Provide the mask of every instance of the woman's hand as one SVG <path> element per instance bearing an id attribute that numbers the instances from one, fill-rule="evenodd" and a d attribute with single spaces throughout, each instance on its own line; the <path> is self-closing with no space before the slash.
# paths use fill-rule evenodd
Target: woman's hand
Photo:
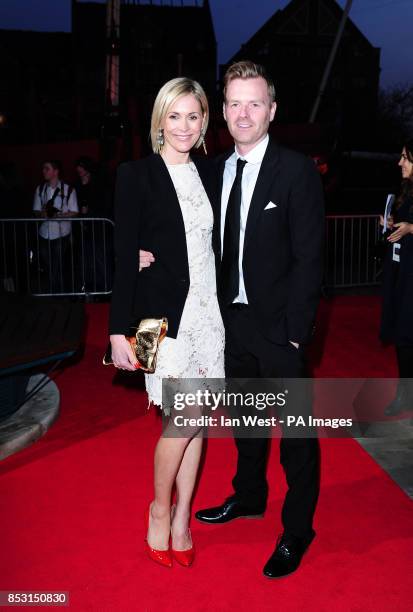
<path id="1" fill-rule="evenodd" d="M 116 368 L 132 371 L 137 370 L 138 363 L 132 349 L 130 344 L 124 335 L 114 334 L 116 335 L 110 335 L 110 339 L 112 351 L 112 357 L 113 363 Z"/>
<path id="2" fill-rule="evenodd" d="M 393 218 L 390 214 L 387 218 L 387 229 L 391 229 L 390 230 L 393 228 L 394 222 Z M 383 215 L 380 215 L 380 226 L 384 227 L 384 219 Z"/>
<path id="3" fill-rule="evenodd" d="M 392 243 L 397 242 L 404 236 L 410 233 L 413 234 L 413 224 L 405 222 L 401 222 L 393 225 L 392 226 L 394 230 L 390 236 L 388 237 L 388 241 Z"/>

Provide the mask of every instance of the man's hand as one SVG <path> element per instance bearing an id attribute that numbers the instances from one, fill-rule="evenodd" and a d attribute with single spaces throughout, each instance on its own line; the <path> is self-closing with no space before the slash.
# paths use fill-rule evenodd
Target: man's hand
<path id="1" fill-rule="evenodd" d="M 413 224 L 405 222 L 399 222 L 401 223 L 394 224 L 392 228 L 396 228 L 388 238 L 388 241 L 392 243 L 397 242 L 404 236 L 410 233 L 413 234 Z"/>
<path id="2" fill-rule="evenodd" d="M 45 210 L 43 209 L 41 210 L 37 210 L 33 211 L 34 217 L 39 218 L 47 218 L 47 214 Z"/>
<path id="3" fill-rule="evenodd" d="M 114 334 L 116 335 L 110 335 L 110 339 L 112 351 L 112 358 L 114 366 L 119 369 L 134 371 L 137 369 L 138 363 L 130 344 L 124 335 Z"/>
<path id="4" fill-rule="evenodd" d="M 148 251 L 143 250 L 139 250 L 139 272 L 144 268 L 149 267 L 154 261 L 155 263 L 155 259 L 152 253 Z"/>
<path id="5" fill-rule="evenodd" d="M 61 212 L 63 211 L 59 211 L 53 216 L 60 218 L 70 218 L 78 216 L 78 213 L 73 211 Z"/>

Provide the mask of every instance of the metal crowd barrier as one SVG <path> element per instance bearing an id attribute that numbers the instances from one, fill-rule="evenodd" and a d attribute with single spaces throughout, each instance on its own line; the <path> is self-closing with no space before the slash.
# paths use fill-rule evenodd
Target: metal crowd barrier
<path id="1" fill-rule="evenodd" d="M 71 218 L 47 220 L 43 219 L 23 218 L 0 219 L 0 274 L 1 290 L 18 292 L 40 296 L 64 296 L 109 295 L 112 290 L 113 268 L 113 221 L 105 218 L 76 218 Z"/>
<path id="2" fill-rule="evenodd" d="M 325 266 L 324 286 L 334 288 L 359 287 L 376 285 L 380 283 L 381 267 L 381 229 L 378 215 L 337 215 L 326 217 Z"/>
<path id="3" fill-rule="evenodd" d="M 3 290 L 28 293 L 40 296 L 57 296 L 108 295 L 112 292 L 113 269 L 113 221 L 105 218 L 81 218 L 53 219 L 52 223 L 66 223 L 70 223 L 70 233 L 57 241 L 44 239 L 39 234 L 40 225 L 49 221 L 31 219 L 0 219 L 0 278 Z M 379 217 L 375 215 L 338 215 L 326 217 L 325 268 L 324 287 L 335 288 L 358 287 L 376 285 L 380 283 L 381 263 L 379 254 L 380 234 Z"/>

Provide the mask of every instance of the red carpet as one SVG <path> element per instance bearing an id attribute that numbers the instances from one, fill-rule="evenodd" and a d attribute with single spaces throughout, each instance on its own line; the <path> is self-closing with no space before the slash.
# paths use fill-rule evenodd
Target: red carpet
<path id="1" fill-rule="evenodd" d="M 88 309 L 88 331 L 84 357 L 60 374 L 57 381 L 62 397 L 60 419 L 40 442 L 0 463 L 1 541 L 0 590 L 70 591 L 70 609 L 78 611 L 126 611 L 241 610 L 388 611 L 404 611 L 410 609 L 413 538 L 412 502 L 353 440 L 322 440 L 322 486 L 315 527 L 318 535 L 296 574 L 279 581 L 267 581 L 260 573 L 280 530 L 280 505 L 286 487 L 278 459 L 278 441 L 274 441 L 269 468 L 270 502 L 264 521 L 240 520 L 226 526 L 210 527 L 192 521 L 192 530 L 198 553 L 194 567 L 187 569 L 175 565 L 172 571 L 152 564 L 143 553 L 143 511 L 152 494 L 152 455 L 161 424 L 153 409 L 147 412 L 145 394 L 133 388 L 134 379 L 128 378 L 129 387 L 112 383 L 113 371 L 100 365 L 106 330 L 107 305 L 91 305 Z M 321 305 L 319 338 L 324 348 L 314 347 L 312 355 L 317 376 L 396 376 L 393 349 L 382 349 L 376 337 L 378 326 L 378 299 L 369 297 L 348 297 Z M 236 458 L 232 440 L 210 440 L 193 508 L 221 501 L 228 492 Z"/>

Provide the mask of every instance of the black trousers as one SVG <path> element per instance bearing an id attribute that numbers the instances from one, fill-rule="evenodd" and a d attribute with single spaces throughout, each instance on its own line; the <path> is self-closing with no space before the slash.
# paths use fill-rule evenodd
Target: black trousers
<path id="1" fill-rule="evenodd" d="M 64 292 L 64 274 L 66 254 L 67 248 L 69 244 L 70 235 L 51 240 L 39 237 L 39 246 L 41 263 L 44 271 L 45 289 L 49 292 Z"/>
<path id="2" fill-rule="evenodd" d="M 227 378 L 300 378 L 306 376 L 305 353 L 303 348 L 296 349 L 293 345 L 277 345 L 270 342 L 261 335 L 254 321 L 249 306 L 238 308 L 234 305 L 228 307 L 224 314 L 226 334 L 225 365 Z M 286 476 L 288 489 L 282 508 L 282 522 L 286 533 L 305 538 L 313 533 L 312 524 L 319 492 L 319 473 L 320 457 L 318 438 L 294 438 L 283 436 L 280 442 L 280 460 Z M 247 507 L 265 509 L 268 493 L 266 473 L 268 450 L 268 438 L 239 438 L 235 439 L 238 451 L 237 470 L 232 482 L 235 493 L 234 498 Z"/>
<path id="3" fill-rule="evenodd" d="M 399 378 L 413 378 L 413 346 L 407 345 L 400 346 L 396 345 L 396 351 L 399 373 Z"/>
<path id="4" fill-rule="evenodd" d="M 413 409 L 413 346 L 409 345 L 396 345 L 396 351 L 399 374 L 399 382 L 397 395 L 401 394 L 407 402 L 409 408 Z"/>

